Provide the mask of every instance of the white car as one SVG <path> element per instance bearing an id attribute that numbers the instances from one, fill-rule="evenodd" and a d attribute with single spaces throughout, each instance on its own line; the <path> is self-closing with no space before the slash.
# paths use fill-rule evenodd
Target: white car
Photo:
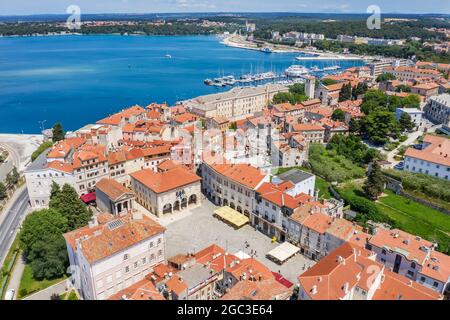
<path id="1" fill-rule="evenodd" d="M 7 291 L 5 295 L 4 300 L 14 300 L 15 294 L 15 290 L 13 289 L 11 289 Z"/>

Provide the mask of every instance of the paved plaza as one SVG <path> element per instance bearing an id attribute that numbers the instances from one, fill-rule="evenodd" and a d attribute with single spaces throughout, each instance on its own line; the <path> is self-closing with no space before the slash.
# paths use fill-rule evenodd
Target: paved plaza
<path id="1" fill-rule="evenodd" d="M 222 247 L 232 254 L 242 250 L 249 255 L 256 251 L 256 258 L 272 270 L 280 273 L 291 282 L 296 283 L 298 275 L 305 271 L 304 267 L 312 266 L 314 262 L 299 254 L 293 257 L 281 266 L 266 258 L 265 254 L 280 244 L 272 243 L 270 238 L 248 225 L 238 230 L 236 230 L 213 216 L 214 210 L 218 208 L 209 201 L 205 200 L 201 207 L 182 213 L 180 217 L 173 217 L 169 216 L 158 220 L 161 224 L 165 225 L 167 229 L 166 236 L 166 256 L 169 257 L 179 254 L 193 253 L 202 249 L 214 243 Z M 245 241 L 249 242 L 249 247 L 245 248 Z"/>

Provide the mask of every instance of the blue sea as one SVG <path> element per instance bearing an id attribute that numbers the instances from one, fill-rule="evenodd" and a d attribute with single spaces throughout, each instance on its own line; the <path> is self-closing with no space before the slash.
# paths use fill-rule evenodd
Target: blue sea
<path id="1" fill-rule="evenodd" d="M 92 36 L 65 36 L 0 38 L 0 133 L 40 133 L 42 124 L 47 129 L 57 122 L 61 122 L 66 130 L 74 130 L 129 106 L 137 104 L 145 106 L 153 102 L 166 102 L 173 104 L 179 101 L 201 95 L 230 89 L 204 86 L 203 79 L 226 75 L 234 75 L 238 77 L 243 74 L 271 71 L 281 73 L 292 64 L 304 64 L 307 68 L 315 65 L 320 68 L 337 64 L 344 68 L 362 65 L 363 61 L 295 61 L 295 53 L 274 54 L 228 47 L 220 43 L 219 39 L 213 36 L 140 36 L 94 35 Z"/>

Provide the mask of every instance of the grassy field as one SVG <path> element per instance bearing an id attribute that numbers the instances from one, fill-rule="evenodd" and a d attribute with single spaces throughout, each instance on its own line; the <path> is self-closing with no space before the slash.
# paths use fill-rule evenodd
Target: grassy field
<path id="1" fill-rule="evenodd" d="M 69 292 L 66 292 L 60 295 L 60 300 L 79 300 L 79 299 L 76 293 L 73 290 Z"/>
<path id="2" fill-rule="evenodd" d="M 431 241 L 438 242 L 439 247 L 439 251 L 446 252 L 450 251 L 450 216 L 444 214 L 438 211 L 425 206 L 419 203 L 395 194 L 391 191 L 385 190 L 386 196 L 381 197 L 375 204 L 381 213 L 394 220 L 398 228 L 412 234 L 420 236 Z M 361 196 L 361 187 L 354 184 L 347 184 L 342 189 L 357 196 Z"/>
<path id="3" fill-rule="evenodd" d="M 313 171 L 323 177 L 328 181 L 333 181 L 340 182 L 349 181 L 353 179 L 363 178 L 365 175 L 365 169 L 355 164 L 349 159 L 343 156 L 338 155 L 334 150 L 327 150 L 323 145 L 317 144 L 311 144 L 309 154 L 309 163 Z"/>
<path id="4" fill-rule="evenodd" d="M 31 266 L 26 265 L 21 280 L 19 288 L 18 297 L 20 299 L 35 292 L 42 290 L 55 284 L 67 278 L 66 276 L 60 278 L 49 280 L 43 279 L 45 280 L 37 280 L 33 278 Z"/>

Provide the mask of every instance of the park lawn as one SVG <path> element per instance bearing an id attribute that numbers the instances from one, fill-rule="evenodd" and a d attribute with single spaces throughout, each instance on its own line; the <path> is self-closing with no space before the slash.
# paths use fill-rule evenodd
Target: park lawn
<path id="1" fill-rule="evenodd" d="M 41 280 L 37 280 L 33 278 L 31 266 L 27 264 L 24 269 L 19 288 L 18 297 L 20 299 L 26 296 L 36 292 L 42 290 L 55 284 L 62 281 L 67 278 L 67 275 L 56 279 L 48 280 L 47 279 Z"/>
<path id="2" fill-rule="evenodd" d="M 316 177 L 315 188 L 320 190 L 319 194 L 319 198 L 328 199 L 332 198 L 332 196 L 329 190 L 329 183 L 323 179 L 317 176 Z"/>
<path id="3" fill-rule="evenodd" d="M 380 198 L 375 204 L 383 215 L 385 215 L 394 220 L 398 228 L 411 234 L 420 236 L 425 239 L 438 243 L 439 247 L 439 251 L 448 252 L 450 245 L 450 217 L 436 210 L 427 207 L 421 204 L 387 190 L 384 190 L 385 196 Z M 346 184 L 342 189 L 346 193 L 352 194 L 357 196 L 361 196 L 361 186 L 354 184 Z"/>
<path id="4" fill-rule="evenodd" d="M 450 202 L 437 198 L 431 197 L 423 193 L 424 192 L 410 190 L 406 190 L 403 192 L 405 192 L 412 196 L 428 201 L 441 208 L 443 208 L 450 211 Z"/>
<path id="5" fill-rule="evenodd" d="M 395 194 L 391 191 L 384 191 L 388 195 L 379 199 L 379 203 L 380 202 L 386 205 L 390 206 L 407 213 L 417 219 L 424 220 L 440 229 L 445 232 L 450 233 L 450 216 L 428 207 L 405 197 L 400 196 Z"/>
<path id="6" fill-rule="evenodd" d="M 60 300 L 79 300 L 77 295 L 73 290 L 69 292 L 66 292 L 60 295 Z"/>

